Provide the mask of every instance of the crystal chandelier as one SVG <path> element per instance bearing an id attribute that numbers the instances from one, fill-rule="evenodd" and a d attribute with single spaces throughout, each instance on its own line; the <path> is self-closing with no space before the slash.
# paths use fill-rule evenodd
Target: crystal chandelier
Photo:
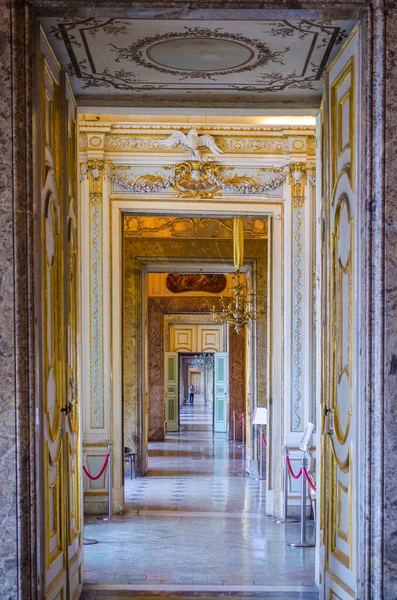
<path id="1" fill-rule="evenodd" d="M 200 368 L 208 371 L 212 369 L 214 364 L 214 360 L 213 355 L 212 353 L 201 353 L 203 354 L 196 355 L 194 356 L 192 362 L 191 360 L 190 366 L 194 367 L 195 368 Z"/>
<path id="2" fill-rule="evenodd" d="M 233 276 L 235 282 L 232 289 L 233 295 L 232 300 L 228 303 L 221 295 L 218 311 L 214 305 L 212 315 L 215 321 L 219 323 L 226 323 L 234 328 L 237 334 L 246 325 L 251 321 L 256 321 L 263 317 L 265 311 L 261 308 L 255 310 L 256 300 L 254 294 L 247 293 L 247 286 L 242 283 L 240 270 L 243 264 L 244 254 L 244 238 L 243 225 L 241 217 L 236 217 L 233 224 L 234 258 L 234 265 L 236 270 Z"/>

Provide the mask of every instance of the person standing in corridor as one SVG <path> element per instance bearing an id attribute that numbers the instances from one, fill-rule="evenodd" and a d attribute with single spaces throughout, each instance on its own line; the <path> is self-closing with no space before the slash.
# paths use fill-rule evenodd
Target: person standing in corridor
<path id="1" fill-rule="evenodd" d="M 189 400 L 192 405 L 194 401 L 194 388 L 193 384 L 192 384 L 189 389 Z"/>

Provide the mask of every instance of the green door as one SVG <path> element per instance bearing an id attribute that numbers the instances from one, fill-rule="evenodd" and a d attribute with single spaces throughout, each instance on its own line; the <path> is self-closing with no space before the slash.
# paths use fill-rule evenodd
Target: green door
<path id="1" fill-rule="evenodd" d="M 227 433 L 227 368 L 228 362 L 227 357 L 227 353 L 215 353 L 214 356 L 214 432 L 223 433 Z"/>
<path id="2" fill-rule="evenodd" d="M 165 408 L 167 427 L 167 432 L 176 432 L 179 430 L 178 415 L 178 353 L 172 352 L 165 352 Z"/>

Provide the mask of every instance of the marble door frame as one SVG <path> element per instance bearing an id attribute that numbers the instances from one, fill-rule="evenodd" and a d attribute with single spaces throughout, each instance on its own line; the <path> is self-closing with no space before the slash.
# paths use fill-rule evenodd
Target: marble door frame
<path id="1" fill-rule="evenodd" d="M 397 145 L 397 67 L 395 59 L 397 44 L 397 3 L 393 0 L 354 1 L 353 9 L 351 0 L 257 0 L 249 1 L 249 8 L 224 0 L 194 4 L 153 0 L 148 9 L 142 1 L 107 0 L 94 2 L 82 0 L 10 0 L 0 6 L 2 42 L 0 57 L 3 66 L 0 129 L 2 133 L 2 151 L 0 155 L 2 252 L 0 258 L 2 278 L 0 334 L 1 346 L 2 415 L 0 433 L 6 444 L 0 458 L 0 486 L 6 502 L 0 505 L 0 519 L 4 525 L 0 533 L 0 544 L 8 549 L 8 555 L 0 558 L 1 584 L 9 597 L 27 600 L 41 597 L 41 585 L 37 573 L 37 535 L 40 529 L 36 483 L 37 456 L 36 417 L 41 406 L 35 390 L 38 346 L 35 334 L 35 273 L 34 253 L 38 243 L 35 234 L 40 210 L 31 186 L 34 163 L 32 152 L 32 116 L 35 99 L 32 70 L 32 53 L 36 15 L 64 14 L 86 16 L 133 16 L 144 10 L 146 16 L 160 16 L 207 18 L 215 10 L 218 21 L 232 15 L 256 19 L 280 17 L 281 6 L 291 18 L 321 18 L 354 17 L 363 21 L 365 48 L 363 64 L 366 80 L 364 92 L 362 163 L 363 167 L 362 214 L 362 294 L 364 301 L 361 326 L 364 340 L 361 369 L 363 380 L 362 395 L 364 403 L 362 430 L 363 470 L 362 480 L 361 585 L 361 599 L 391 598 L 397 594 L 397 581 L 394 576 L 396 556 L 394 540 L 396 524 L 395 450 L 397 446 L 396 407 L 395 396 L 397 368 L 396 269 L 395 260 L 397 244 L 397 172 L 395 168 L 395 149 Z"/>

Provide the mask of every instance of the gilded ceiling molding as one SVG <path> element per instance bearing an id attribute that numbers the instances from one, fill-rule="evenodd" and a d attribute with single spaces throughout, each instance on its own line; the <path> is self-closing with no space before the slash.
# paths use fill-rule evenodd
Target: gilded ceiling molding
<path id="1" fill-rule="evenodd" d="M 309 135 L 315 135 L 316 127 L 313 125 L 281 125 L 259 124 L 209 124 L 201 124 L 197 126 L 200 130 L 226 132 L 232 131 L 245 132 L 255 131 L 256 132 L 293 132 L 297 131 L 301 132 L 305 132 Z M 182 122 L 173 124 L 168 123 L 166 124 L 158 123 L 112 122 L 96 120 L 81 120 L 79 124 L 80 128 L 102 128 L 107 131 L 120 129 L 133 131 L 144 130 L 150 131 L 151 130 L 178 130 L 182 128 L 190 129 L 191 124 L 187 122 Z"/>

